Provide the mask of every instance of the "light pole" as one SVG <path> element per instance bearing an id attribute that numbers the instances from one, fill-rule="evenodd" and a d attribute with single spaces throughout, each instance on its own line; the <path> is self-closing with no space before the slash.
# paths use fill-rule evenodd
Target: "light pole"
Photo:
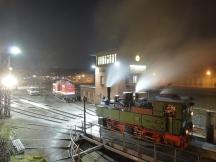
<path id="1" fill-rule="evenodd" d="M 84 109 L 84 135 L 86 135 L 86 105 L 87 97 L 85 96 L 83 97 Z"/>
<path id="2" fill-rule="evenodd" d="M 17 85 L 17 81 L 15 77 L 12 74 L 11 76 L 11 72 L 13 68 L 11 66 L 11 62 L 10 55 L 18 55 L 22 53 L 19 47 L 15 46 L 12 46 L 8 48 L 6 59 L 7 63 L 6 61 L 7 64 L 5 65 L 7 69 L 6 71 L 10 70 L 9 71 L 9 74 L 1 78 L 0 93 L 0 117 L 10 117 L 10 94 L 11 90 L 9 90 Z M 5 67 L 2 68 L 5 69 Z M 2 103 L 4 104 L 1 104 Z"/>
<path id="3" fill-rule="evenodd" d="M 10 56 L 13 55 L 20 55 L 22 53 L 21 49 L 17 46 L 11 46 L 10 48 L 9 46 L 8 53 L 8 69 L 11 71 L 10 69 L 12 69 L 11 64 L 11 60 Z"/>
<path id="4" fill-rule="evenodd" d="M 211 78 L 212 72 L 209 70 L 207 70 L 206 73 L 207 79 L 207 83 L 208 81 L 207 85 L 210 89 L 211 85 Z"/>

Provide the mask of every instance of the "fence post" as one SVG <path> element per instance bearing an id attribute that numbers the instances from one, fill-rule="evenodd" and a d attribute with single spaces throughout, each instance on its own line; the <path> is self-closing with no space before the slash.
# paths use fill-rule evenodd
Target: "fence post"
<path id="1" fill-rule="evenodd" d="M 174 162 L 176 162 L 176 148 L 174 148 Z"/>
<path id="2" fill-rule="evenodd" d="M 84 107 L 84 135 L 86 135 L 86 105 L 87 97 L 85 96 L 83 97 Z"/>
<path id="3" fill-rule="evenodd" d="M 125 133 L 122 134 L 123 140 L 123 150 L 125 150 Z"/>
<path id="4" fill-rule="evenodd" d="M 154 142 L 154 162 L 157 162 L 157 153 L 156 144 Z"/>
<path id="5" fill-rule="evenodd" d="M 113 139 L 114 133 L 115 132 L 111 131 L 111 145 L 113 148 Z"/>
<path id="6" fill-rule="evenodd" d="M 99 125 L 99 129 L 101 130 L 99 130 L 100 142 L 102 141 L 101 135 L 102 131 L 101 129 L 101 125 Z"/>
<path id="7" fill-rule="evenodd" d="M 139 137 L 138 136 L 137 148 L 137 150 L 138 154 L 140 150 L 140 145 L 139 147 L 140 143 Z"/>
<path id="8" fill-rule="evenodd" d="M 200 156 L 198 154 L 198 158 L 197 161 L 200 162 Z"/>
<path id="9" fill-rule="evenodd" d="M 94 124 L 90 123 L 91 129 L 91 135 L 93 138 L 92 131 L 92 125 Z"/>

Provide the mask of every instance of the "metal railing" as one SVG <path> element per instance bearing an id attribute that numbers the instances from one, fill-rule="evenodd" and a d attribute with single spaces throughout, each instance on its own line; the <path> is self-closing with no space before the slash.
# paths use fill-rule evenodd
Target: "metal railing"
<path id="1" fill-rule="evenodd" d="M 76 126 L 75 124 L 74 129 L 71 130 L 70 135 L 70 140 L 71 138 L 70 145 L 70 155 L 72 159 L 72 162 L 75 162 L 74 155 L 76 155 L 79 151 L 79 146 L 74 142 L 77 141 L 80 135 L 81 134 L 78 134 L 76 130 Z"/>
<path id="2" fill-rule="evenodd" d="M 88 154 L 87 150 L 85 150 L 85 151 L 80 148 L 78 144 L 77 146 L 76 142 L 79 140 L 81 132 L 84 132 L 84 125 L 82 121 L 79 125 L 79 126 L 76 125 L 72 126 L 72 128 L 70 134 L 70 140 L 71 138 L 70 147 L 70 154 L 72 161 L 73 162 L 77 161 L 81 161 L 81 156 L 84 157 L 88 159 L 92 159 L 94 161 L 98 162 L 98 157 L 94 157 L 93 155 Z"/>
<path id="3" fill-rule="evenodd" d="M 159 160 L 165 161 L 182 162 L 188 161 L 199 162 L 200 160 L 200 156 L 191 152 L 182 150 L 168 145 L 163 144 L 155 143 L 150 140 L 146 139 L 135 138 L 133 135 L 126 134 L 121 134 L 120 132 L 112 130 L 112 131 L 109 130 L 105 128 L 103 128 L 99 125 L 97 124 L 90 123 L 86 124 L 87 128 L 86 127 L 86 132 L 88 136 L 91 136 L 91 138 L 100 142 L 106 145 L 108 145 L 112 147 L 116 146 L 116 148 L 121 148 L 122 151 L 126 151 L 128 154 L 140 156 L 142 154 L 149 160 L 155 162 Z M 134 150 L 136 151 L 131 151 Z"/>

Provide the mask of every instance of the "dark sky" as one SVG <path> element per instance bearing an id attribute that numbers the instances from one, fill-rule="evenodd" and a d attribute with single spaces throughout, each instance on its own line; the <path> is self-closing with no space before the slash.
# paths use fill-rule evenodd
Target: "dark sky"
<path id="1" fill-rule="evenodd" d="M 13 57 L 13 64 L 20 68 L 54 68 L 58 67 L 65 68 L 89 68 L 93 59 L 90 55 L 102 50 L 113 48 L 117 48 L 127 56 L 134 51 L 141 51 L 143 56 L 151 63 L 161 57 L 164 58 L 177 55 L 182 56 L 187 55 L 185 51 L 194 51 L 195 54 L 198 46 L 200 51 L 204 49 L 203 53 L 208 51 L 210 59 L 208 59 L 209 64 L 213 64 L 214 60 L 213 56 L 216 56 L 215 48 L 216 32 L 216 19 L 215 0 L 120 0 L 0 0 L 0 42 L 1 50 L 4 51 L 9 45 L 14 44 L 19 45 L 23 51 L 23 55 L 18 57 Z"/>

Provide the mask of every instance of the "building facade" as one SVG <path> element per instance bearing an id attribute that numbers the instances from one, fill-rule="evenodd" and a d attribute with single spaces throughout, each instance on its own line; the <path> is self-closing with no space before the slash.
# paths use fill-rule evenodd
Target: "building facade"
<path id="1" fill-rule="evenodd" d="M 117 51 L 111 50 L 113 51 L 109 51 L 101 52 L 96 54 L 96 58 L 95 79 L 95 103 L 100 103 L 102 97 L 107 97 L 107 87 L 111 87 L 111 96 L 110 94 L 111 99 L 113 99 L 115 95 L 120 95 L 124 92 L 126 91 L 130 91 L 134 92 L 135 90 L 138 79 L 145 71 L 146 70 L 146 66 L 142 63 L 142 60 L 139 55 L 134 55 L 134 59 L 132 60 L 129 58 L 121 56 Z"/>
<path id="2" fill-rule="evenodd" d="M 213 89 L 216 88 L 216 78 L 215 74 L 213 70 L 208 70 L 199 72 L 180 78 L 176 81 L 169 82 L 168 80 L 163 80 L 163 75 L 157 74 L 151 71 L 150 67 L 146 67 L 145 61 L 142 55 L 136 53 L 128 55 L 128 56 L 123 54 L 116 50 L 108 50 L 110 51 L 105 51 L 97 53 L 96 56 L 95 81 L 95 103 L 100 103 L 102 97 L 107 97 L 107 87 L 111 87 L 111 99 L 113 99 L 115 95 L 120 95 L 124 92 L 132 92 L 150 88 L 172 86 L 182 87 L 205 88 L 209 88 Z M 148 83 L 147 88 L 144 86 Z M 141 88 L 138 87 L 141 86 Z"/>
<path id="3" fill-rule="evenodd" d="M 95 87 L 94 86 L 86 85 L 80 85 L 80 96 L 82 100 L 84 96 L 87 97 L 87 102 L 90 103 L 94 104 L 95 102 Z"/>

